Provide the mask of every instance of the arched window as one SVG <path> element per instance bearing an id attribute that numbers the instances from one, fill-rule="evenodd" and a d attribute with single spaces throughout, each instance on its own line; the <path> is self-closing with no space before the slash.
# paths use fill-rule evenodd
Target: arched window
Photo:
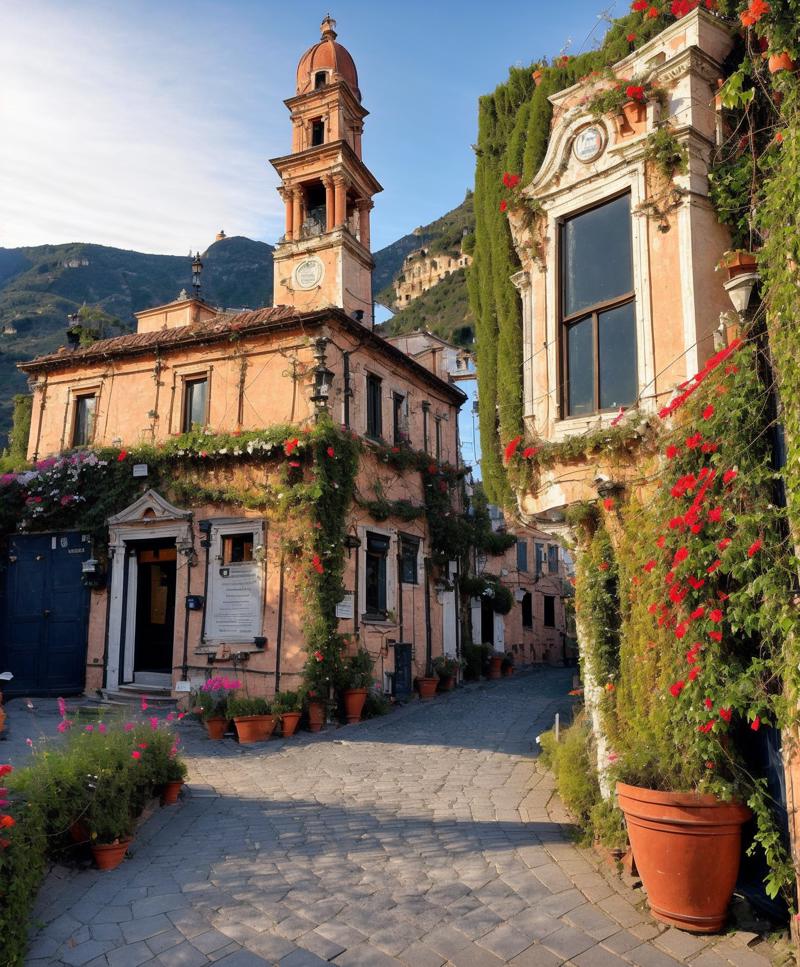
<path id="1" fill-rule="evenodd" d="M 324 71 L 316 71 L 314 81 L 314 85 L 315 91 L 327 85 L 327 72 L 323 70 Z"/>

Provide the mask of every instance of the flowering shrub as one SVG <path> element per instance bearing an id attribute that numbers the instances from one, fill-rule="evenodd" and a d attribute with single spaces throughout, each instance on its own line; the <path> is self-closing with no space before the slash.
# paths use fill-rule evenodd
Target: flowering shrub
<path id="1" fill-rule="evenodd" d="M 226 676 L 214 676 L 205 681 L 195 696 L 196 705 L 200 708 L 203 721 L 213 718 L 229 718 L 228 705 L 232 693 L 243 687 L 239 679 L 231 679 Z"/>

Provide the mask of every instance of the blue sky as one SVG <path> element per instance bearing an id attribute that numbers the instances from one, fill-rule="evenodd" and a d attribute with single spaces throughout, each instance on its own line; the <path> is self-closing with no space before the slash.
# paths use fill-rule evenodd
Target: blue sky
<path id="1" fill-rule="evenodd" d="M 265 0 L 139 0 L 129 3 L 70 0 L 4 0 L 0 20 L 0 247 L 81 240 L 174 255 L 207 246 L 218 229 L 273 242 L 282 230 L 282 207 L 268 158 L 288 152 L 290 131 L 283 99 L 292 95 L 298 58 L 316 39 L 328 4 Z M 478 97 L 504 80 L 509 66 L 594 45 L 604 31 L 599 0 L 514 4 L 410 0 L 401 4 L 332 0 L 339 38 L 356 59 L 367 117 L 364 140 L 365 160 L 384 187 L 373 213 L 373 248 L 379 248 L 457 205 L 472 182 Z M 619 15 L 626 4 L 604 10 Z"/>

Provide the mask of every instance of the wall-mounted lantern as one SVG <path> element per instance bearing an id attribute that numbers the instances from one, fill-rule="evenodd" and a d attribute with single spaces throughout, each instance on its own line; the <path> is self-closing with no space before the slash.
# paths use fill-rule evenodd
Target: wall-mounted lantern
<path id="1" fill-rule="evenodd" d="M 313 370 L 314 380 L 314 389 L 311 400 L 314 404 L 317 417 L 327 409 L 329 399 L 332 387 L 333 373 L 326 365 L 326 349 L 330 339 L 324 335 L 315 339 L 315 346 L 314 357 L 316 364 Z"/>
<path id="2" fill-rule="evenodd" d="M 102 588 L 105 583 L 105 573 L 100 563 L 97 559 L 90 557 L 82 562 L 81 575 L 82 584 L 86 587 L 95 590 Z"/>

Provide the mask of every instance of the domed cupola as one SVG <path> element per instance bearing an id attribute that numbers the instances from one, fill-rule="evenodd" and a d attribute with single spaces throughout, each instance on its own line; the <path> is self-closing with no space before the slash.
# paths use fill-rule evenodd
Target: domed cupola
<path id="1" fill-rule="evenodd" d="M 298 63 L 296 93 L 300 95 L 340 81 L 346 83 L 360 102 L 361 97 L 355 64 L 349 52 L 340 44 L 336 42 L 335 21 L 328 15 L 321 25 L 321 40 L 306 51 Z"/>

